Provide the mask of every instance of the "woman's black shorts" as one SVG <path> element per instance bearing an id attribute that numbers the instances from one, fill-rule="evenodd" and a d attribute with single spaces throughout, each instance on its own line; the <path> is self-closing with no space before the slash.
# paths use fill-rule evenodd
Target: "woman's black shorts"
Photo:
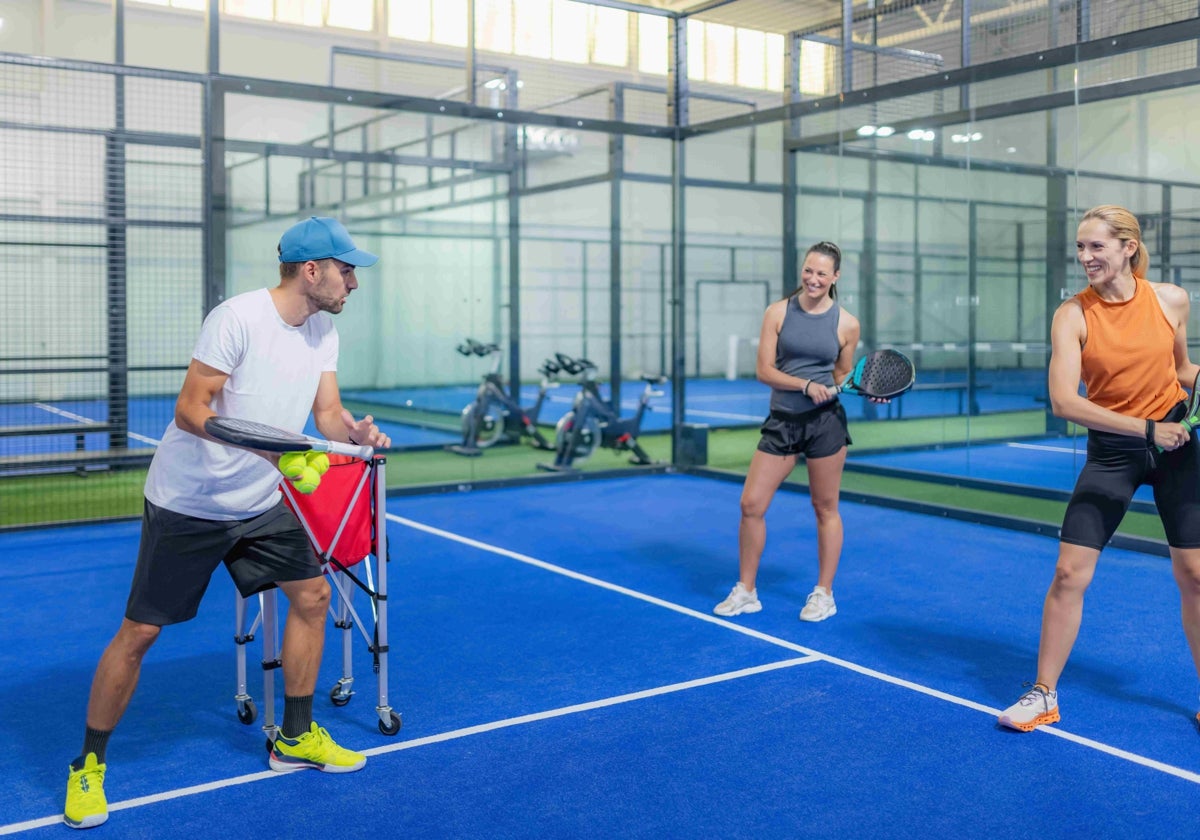
<path id="1" fill-rule="evenodd" d="M 246 520 L 210 520 L 183 515 L 158 507 L 146 500 L 139 553 L 125 615 L 130 621 L 161 626 L 192 620 L 217 566 L 224 563 L 243 598 L 270 588 L 278 581 L 305 580 L 322 575 L 320 562 L 297 518 L 282 501 L 270 510 Z"/>
<path id="2" fill-rule="evenodd" d="M 796 414 L 773 410 L 760 428 L 761 435 L 757 449 L 766 453 L 779 456 L 794 456 L 803 455 L 807 458 L 818 458 L 831 456 L 852 442 L 848 432 L 848 423 L 844 408 L 838 399 L 812 410 Z"/>
<path id="3" fill-rule="evenodd" d="M 1102 549 L 1112 537 L 1126 512 L 1137 488 L 1143 484 L 1151 485 L 1168 544 L 1177 548 L 1200 548 L 1200 445 L 1194 436 L 1181 448 L 1168 452 L 1158 452 L 1154 446 L 1141 439 L 1089 430 L 1087 446 L 1087 458 L 1064 516 L 1060 539 L 1066 543 Z M 1184 415 L 1185 405 L 1181 403 L 1163 420 L 1177 423 Z"/>

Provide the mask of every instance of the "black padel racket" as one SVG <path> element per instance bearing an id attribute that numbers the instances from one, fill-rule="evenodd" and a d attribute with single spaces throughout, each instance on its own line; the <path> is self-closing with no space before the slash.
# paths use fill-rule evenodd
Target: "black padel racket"
<path id="1" fill-rule="evenodd" d="M 909 390 L 915 384 L 915 369 L 910 359 L 901 353 L 891 349 L 884 349 L 869 353 L 858 361 L 848 378 L 836 389 L 842 393 L 851 393 L 874 398 L 885 399 L 898 396 Z"/>
<path id="2" fill-rule="evenodd" d="M 315 451 L 345 455 L 364 460 L 370 460 L 374 453 L 373 447 L 325 440 L 287 431 L 258 422 L 218 416 L 214 416 L 205 421 L 205 431 L 214 438 L 238 446 L 272 452 Z"/>

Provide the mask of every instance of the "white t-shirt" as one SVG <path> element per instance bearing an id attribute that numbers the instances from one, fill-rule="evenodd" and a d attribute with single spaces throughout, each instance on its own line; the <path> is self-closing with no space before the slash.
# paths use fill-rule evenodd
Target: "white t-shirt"
<path id="1" fill-rule="evenodd" d="M 318 311 L 297 328 L 282 320 L 267 289 L 236 295 L 213 309 L 205 320 L 192 357 L 230 375 L 210 406 L 218 415 L 260 422 L 293 432 L 302 431 L 311 412 L 322 372 L 336 371 L 339 341 L 331 316 Z M 173 420 L 168 426 L 150 466 L 144 492 L 150 503 L 178 513 L 213 520 L 246 519 L 271 509 L 279 500 L 279 472 L 259 455 L 209 441 L 179 429 Z"/>

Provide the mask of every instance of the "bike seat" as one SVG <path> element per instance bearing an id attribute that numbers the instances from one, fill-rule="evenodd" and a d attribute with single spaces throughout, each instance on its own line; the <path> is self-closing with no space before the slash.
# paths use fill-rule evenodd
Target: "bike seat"
<path id="1" fill-rule="evenodd" d="M 597 368 L 595 364 L 586 359 L 575 359 L 564 354 L 560 353 L 556 353 L 556 358 L 558 363 L 564 371 L 571 375 L 578 375 L 588 370 L 593 370 Z"/>

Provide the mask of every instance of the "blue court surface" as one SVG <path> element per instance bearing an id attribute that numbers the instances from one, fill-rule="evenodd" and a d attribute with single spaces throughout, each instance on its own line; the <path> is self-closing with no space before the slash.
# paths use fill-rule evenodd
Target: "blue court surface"
<path id="1" fill-rule="evenodd" d="M 369 659 L 359 655 L 359 696 L 334 709 L 325 694 L 341 661 L 329 646 L 316 693 L 316 717 L 341 743 L 368 753 L 367 767 L 354 775 L 274 774 L 266 768 L 262 732 L 235 719 L 233 588 L 219 571 L 196 620 L 167 630 L 146 660 L 137 694 L 109 747 L 106 787 L 113 815 L 97 837 L 213 837 L 630 838 L 1193 837 L 1200 804 L 1200 737 L 1191 720 L 1197 706 L 1197 678 L 1180 626 L 1179 601 L 1168 560 L 1119 549 L 1106 550 L 1087 600 L 1082 630 L 1059 688 L 1064 722 L 1026 735 L 1000 729 L 994 719 L 1034 675 L 1042 599 L 1055 567 L 1056 543 L 1049 538 L 860 504 L 842 503 L 847 540 L 835 591 L 838 615 L 816 625 L 796 620 L 816 573 L 814 520 L 806 494 L 782 491 L 768 514 L 768 546 L 758 583 L 763 612 L 727 620 L 710 613 L 735 580 L 739 485 L 700 477 L 653 475 L 389 499 L 390 700 L 405 722 L 395 738 L 377 731 Z M 88 683 L 97 659 L 120 618 L 134 561 L 137 523 L 0 533 L 3 583 L 11 616 L 3 652 L 0 835 L 65 836 L 59 822 L 68 764 L 81 744 Z"/>
<path id="2" fill-rule="evenodd" d="M 687 384 L 685 422 L 716 427 L 754 426 L 761 423 L 770 409 L 770 388 L 756 380 L 690 379 Z M 841 398 L 850 419 L 910 418 L 963 415 L 971 409 L 960 383 L 933 382 L 898 398 L 889 405 L 872 405 L 862 398 L 846 395 Z M 349 390 L 342 393 L 345 398 L 371 404 L 446 413 L 458 415 L 475 397 L 476 385 L 449 386 L 376 390 Z M 1032 393 L 1013 393 L 989 387 L 976 391 L 975 414 L 1044 409 L 1045 403 Z M 672 384 L 655 387 L 661 394 L 651 398 L 642 428 L 649 431 L 667 431 L 672 425 Z M 579 387 L 572 383 L 564 383 L 548 392 L 538 419 L 539 423 L 553 425 L 570 409 Z M 636 411 L 644 385 L 641 380 L 631 379 L 622 384 L 621 414 L 628 417 Z M 520 403 L 530 410 L 537 400 L 538 385 L 522 385 Z M 605 383 L 600 392 L 609 400 L 611 391 Z"/>
<path id="3" fill-rule="evenodd" d="M 1036 488 L 1070 494 L 1086 459 L 1086 434 L 1077 438 L 1061 437 L 995 443 L 991 442 L 943 448 L 857 454 L 852 446 L 847 464 L 851 470 L 860 465 L 916 473 L 920 477 L 952 482 L 959 478 L 1021 488 Z M 1150 486 L 1141 486 L 1134 494 L 1135 501 L 1153 503 L 1153 495 Z"/>

